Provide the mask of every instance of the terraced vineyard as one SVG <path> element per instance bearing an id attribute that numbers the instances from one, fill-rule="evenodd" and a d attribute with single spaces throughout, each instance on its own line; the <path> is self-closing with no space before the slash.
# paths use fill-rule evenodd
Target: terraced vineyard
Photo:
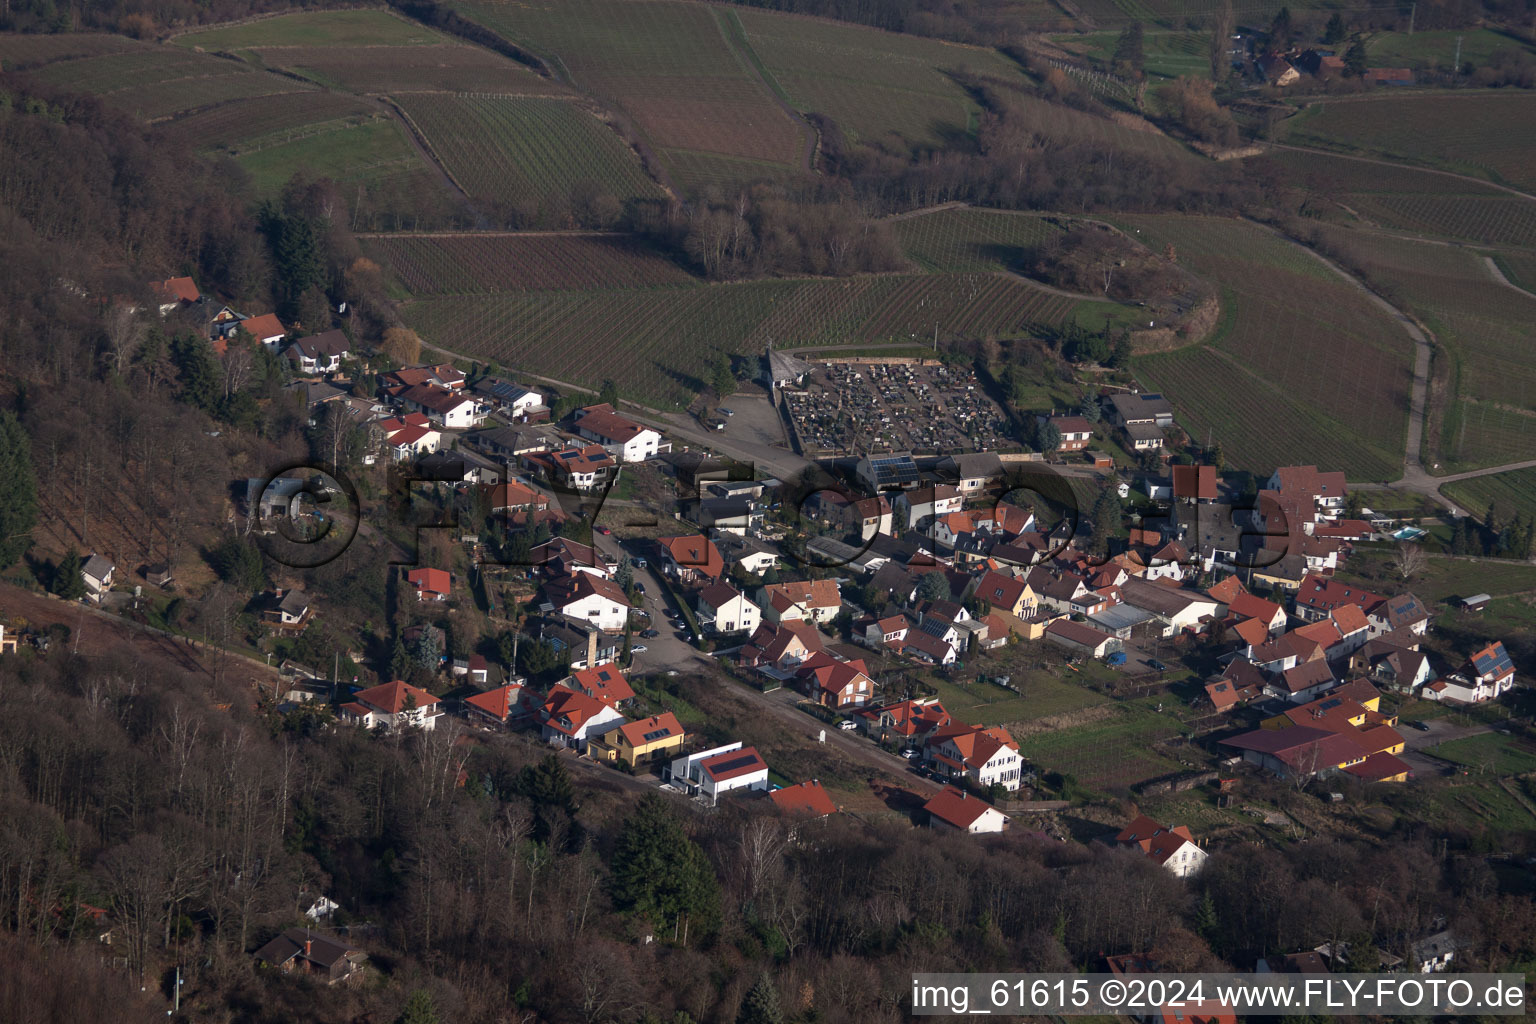
<path id="1" fill-rule="evenodd" d="M 306 137 L 333 129 L 350 120 L 366 120 L 381 116 L 376 106 L 357 98 L 334 93 L 309 93 L 305 92 L 239 99 L 167 122 L 160 130 L 161 135 L 204 150 L 221 150 L 236 154 Z"/>
<path id="2" fill-rule="evenodd" d="M 618 199 L 662 195 L 661 189 L 646 175 L 636 155 L 609 129 L 583 108 L 566 100 L 422 93 L 397 96 L 396 101 L 427 140 L 446 168 L 470 195 L 513 203 L 540 200 L 551 194 L 565 196 L 576 182 L 591 181 Z"/>
<path id="3" fill-rule="evenodd" d="M 1480 255 L 1462 249 L 1329 228 L 1322 233 L 1329 245 L 1348 254 L 1350 260 L 1373 284 L 1421 318 L 1447 350 L 1455 393 L 1436 434 L 1426 439 L 1439 449 L 1439 460 L 1456 469 L 1499 464 L 1529 458 L 1536 449 L 1536 347 L 1528 326 L 1536 320 L 1536 301 L 1494 281 Z"/>
<path id="4" fill-rule="evenodd" d="M 365 251 L 392 272 L 405 290 L 418 297 L 512 291 L 539 291 L 604 287 L 633 288 L 697 283 L 697 279 L 667 259 L 626 236 L 598 234 L 457 234 L 437 235 L 372 236 L 364 240 Z"/>
<path id="5" fill-rule="evenodd" d="M 52 63 L 36 71 L 35 78 L 76 91 L 95 93 L 113 106 L 151 120 L 229 100 L 284 93 L 293 93 L 312 88 L 303 83 L 255 71 L 240 62 L 159 46 L 148 46 L 119 52 Z"/>
<path id="6" fill-rule="evenodd" d="M 179 46 L 208 50 L 234 51 L 266 46 L 410 46 L 445 42 L 445 36 L 384 9 L 305 11 L 181 34 L 173 41 Z M 394 56 L 380 54 L 380 61 L 393 60 Z"/>
<path id="7" fill-rule="evenodd" d="M 1477 176 L 1529 191 L 1536 190 L 1536 94 L 1502 90 L 1319 102 L 1283 124 L 1287 142 L 1378 153 L 1409 164 L 1438 167 Z"/>
<path id="8" fill-rule="evenodd" d="M 129 51 L 144 46 L 123 36 L 115 35 L 76 33 L 53 34 L 0 34 L 0 62 L 7 71 L 29 70 L 59 61 Z"/>
<path id="9" fill-rule="evenodd" d="M 960 208 L 933 212 L 892 221 L 905 254 L 924 270 L 951 272 L 1003 270 L 1018 270 L 1032 259 L 1035 252 L 1049 238 L 1061 232 L 1061 228 L 1047 217 L 1003 211 Z"/>
<path id="10" fill-rule="evenodd" d="M 1516 286 L 1530 292 L 1536 293 L 1536 253 L 1504 251 L 1497 254 L 1495 258 L 1506 279 Z"/>
<path id="11" fill-rule="evenodd" d="M 1354 479 L 1396 479 L 1400 473 L 1411 379 L 1411 343 L 1401 330 L 1358 291 L 1300 249 L 1249 223 L 1215 218 L 1166 216 L 1121 218 L 1125 225 L 1156 251 L 1171 243 L 1179 262 L 1221 288 L 1225 325 L 1205 348 L 1137 360 L 1138 372 L 1170 396 L 1192 436 L 1222 441 L 1228 463 L 1257 471 L 1272 467 L 1285 451 L 1314 453 L 1318 464 L 1346 470 Z"/>
<path id="12" fill-rule="evenodd" d="M 524 66 L 486 50 L 458 43 L 392 47 L 385 54 L 377 46 L 266 46 L 250 52 L 266 66 L 283 68 L 330 87 L 366 94 L 432 91 L 541 95 L 568 95 L 570 90 Z"/>
<path id="13" fill-rule="evenodd" d="M 814 18 L 789 16 L 743 8 L 720 8 L 727 32 L 737 32 L 796 109 L 828 115 L 852 138 L 877 139 L 891 132 L 914 144 L 935 144 L 970 131 L 980 109 L 946 71 L 965 70 L 1013 80 L 1019 78 L 1018 68 L 996 51 L 887 32 Z"/>
<path id="14" fill-rule="evenodd" d="M 429 343 L 564 380 L 593 383 L 604 377 L 623 378 L 643 399 L 664 409 L 688 401 L 702 386 L 696 375 L 721 353 L 758 353 L 771 341 L 780 348 L 801 345 L 852 345 L 931 340 L 936 330 L 941 341 L 962 337 L 1018 336 L 1030 333 L 1032 325 L 1057 322 L 1077 312 L 1077 304 L 1000 274 L 889 275 L 839 279 L 791 279 L 683 287 L 504 293 L 467 298 L 420 298 L 403 306 L 404 319 Z"/>
<path id="15" fill-rule="evenodd" d="M 709 6 L 676 0 L 636 3 L 625 0 L 537 0 L 528 3 L 478 2 L 456 5 L 464 14 L 545 58 L 561 76 L 628 116 L 668 166 L 677 166 L 685 153 L 775 165 L 778 173 L 791 173 L 798 167 L 808 136 L 778 105 L 745 57 L 732 48 Z M 757 177 L 758 163 L 713 164 L 710 174 L 740 174 L 743 181 Z"/>

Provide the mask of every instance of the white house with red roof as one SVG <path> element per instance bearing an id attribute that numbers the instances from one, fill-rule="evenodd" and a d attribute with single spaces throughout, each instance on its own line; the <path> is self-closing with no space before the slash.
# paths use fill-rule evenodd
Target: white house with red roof
<path id="1" fill-rule="evenodd" d="M 406 572 L 406 579 L 414 591 L 418 601 L 429 602 L 442 602 L 449 598 L 451 591 L 451 576 L 447 571 L 435 568 L 417 568 Z"/>
<path id="2" fill-rule="evenodd" d="M 1343 510 L 1347 501 L 1347 484 L 1344 472 L 1320 472 L 1315 465 L 1278 468 L 1268 482 L 1268 489 L 1278 492 L 1287 499 L 1310 502 L 1319 516 L 1336 519 Z"/>
<path id="3" fill-rule="evenodd" d="M 340 716 L 343 721 L 369 728 L 396 728 L 411 727 L 431 730 L 442 713 L 440 700 L 426 691 L 397 680 L 354 693 L 351 701 L 341 706 Z"/>
<path id="4" fill-rule="evenodd" d="M 822 818 L 837 812 L 837 808 L 820 782 L 813 779 L 798 784 L 782 787 L 770 792 L 770 800 L 782 811 L 792 815 Z"/>
<path id="5" fill-rule="evenodd" d="M 914 527 L 932 517 L 960 511 L 963 506 L 963 497 L 957 487 L 945 483 L 901 492 L 895 499 L 895 512 L 906 516 L 908 523 Z"/>
<path id="6" fill-rule="evenodd" d="M 786 670 L 799 665 L 824 649 L 824 641 L 813 623 L 801 620 L 794 620 L 777 625 L 762 622 L 739 653 L 738 660 L 743 667 L 774 666 Z"/>
<path id="7" fill-rule="evenodd" d="M 1114 842 L 1116 846 L 1138 850 L 1179 878 L 1194 877 L 1203 867 L 1209 855 L 1196 844 L 1187 826 L 1165 826 L 1143 814 L 1115 836 Z"/>
<path id="8" fill-rule="evenodd" d="M 806 620 L 819 624 L 833 621 L 841 610 L 842 602 L 838 583 L 834 578 L 765 585 L 758 592 L 756 601 L 765 621 L 772 623 Z"/>
<path id="9" fill-rule="evenodd" d="M 695 533 L 661 537 L 656 541 L 663 564 L 664 572 L 685 584 L 694 584 L 717 579 L 725 573 L 725 562 L 714 542 L 704 534 Z"/>
<path id="10" fill-rule="evenodd" d="M 481 405 L 471 396 L 429 383 L 422 383 L 403 389 L 395 397 L 406 407 L 423 414 L 435 425 L 443 429 L 468 430 L 485 416 Z"/>
<path id="11" fill-rule="evenodd" d="M 952 718 L 937 698 L 905 700 L 859 711 L 858 716 L 866 733 L 879 738 L 889 735 L 901 736 L 909 746 L 919 746 L 931 732 L 951 724 Z"/>
<path id="12" fill-rule="evenodd" d="M 601 445 L 618 462 L 640 462 L 655 456 L 660 449 L 661 439 L 660 433 L 617 414 L 610 404 L 604 403 L 576 410 L 574 428 L 581 437 Z"/>
<path id="13" fill-rule="evenodd" d="M 941 829 L 951 829 L 971 834 L 1000 833 L 1007 827 L 1008 818 L 985 800 L 969 794 L 965 790 L 952 786 L 947 786 L 925 804 L 923 809 L 928 813 L 930 826 Z"/>
<path id="14" fill-rule="evenodd" d="M 378 423 L 378 428 L 383 434 L 394 461 L 406 461 L 416 456 L 437 451 L 441 447 L 442 434 L 431 425 L 427 417 L 420 413 L 410 413 L 403 416 L 384 419 Z"/>
<path id="15" fill-rule="evenodd" d="M 1495 642 L 1472 655 L 1463 671 L 1451 674 L 1424 687 L 1422 694 L 1426 699 L 1439 700 L 1449 699 L 1466 703 L 1480 703 L 1495 699 L 1513 687 L 1515 670 L 1512 662 L 1502 642 Z"/>
<path id="16" fill-rule="evenodd" d="M 194 304 L 200 300 L 201 294 L 191 277 L 177 277 L 149 283 L 149 287 L 157 301 L 160 313 L 163 317 L 183 304 Z"/>
<path id="17" fill-rule="evenodd" d="M 551 745 L 583 749 L 589 740 L 623 724 L 626 720 L 622 713 L 610 704 L 564 685 L 557 685 L 551 688 L 538 712 L 542 738 Z"/>
<path id="18" fill-rule="evenodd" d="M 614 582 L 602 576 L 586 572 L 576 572 L 551 581 L 545 586 L 546 599 L 552 610 L 604 630 L 622 630 L 628 621 L 631 607 L 623 590 Z"/>
<path id="19" fill-rule="evenodd" d="M 677 758 L 670 763 L 669 776 L 672 785 L 712 805 L 725 793 L 739 789 L 768 790 L 768 767 L 754 747 L 745 747 L 738 741 Z"/>
<path id="20" fill-rule="evenodd" d="M 1000 727 L 987 728 L 953 721 L 931 732 L 925 740 L 925 755 L 942 774 L 950 778 L 965 778 L 983 790 L 998 782 L 1010 791 L 1019 789 L 1022 772 L 1022 760 L 1016 744 L 1008 733 Z"/>
<path id="21" fill-rule="evenodd" d="M 898 651 L 901 643 L 911 627 L 910 621 L 904 616 L 898 614 L 871 622 L 866 625 L 863 636 L 864 645 L 877 650 L 893 649 Z"/>
<path id="22" fill-rule="evenodd" d="M 728 583 L 717 582 L 703 588 L 696 597 L 696 608 L 700 624 L 710 631 L 723 634 L 755 632 L 761 622 L 761 612 L 757 605 Z"/>

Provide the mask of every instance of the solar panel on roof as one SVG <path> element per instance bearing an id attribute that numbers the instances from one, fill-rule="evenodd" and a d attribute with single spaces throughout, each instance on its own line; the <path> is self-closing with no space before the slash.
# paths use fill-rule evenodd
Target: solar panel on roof
<path id="1" fill-rule="evenodd" d="M 659 739 L 667 737 L 672 733 L 668 727 L 663 729 L 653 730 L 644 734 L 642 738 L 646 742 L 650 742 Z"/>
<path id="2" fill-rule="evenodd" d="M 723 763 L 707 765 L 709 770 L 712 774 L 722 774 L 757 763 L 759 759 L 754 755 L 746 755 L 731 759 Z"/>

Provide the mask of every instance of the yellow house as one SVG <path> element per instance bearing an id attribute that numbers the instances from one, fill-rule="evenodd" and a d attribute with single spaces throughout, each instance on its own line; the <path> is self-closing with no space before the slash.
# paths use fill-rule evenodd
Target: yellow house
<path id="1" fill-rule="evenodd" d="M 608 763 L 623 763 L 633 768 L 653 760 L 666 759 L 681 748 L 685 739 L 685 732 L 673 713 L 667 712 L 647 719 L 627 723 L 590 739 L 588 743 L 588 754 L 596 760 Z"/>

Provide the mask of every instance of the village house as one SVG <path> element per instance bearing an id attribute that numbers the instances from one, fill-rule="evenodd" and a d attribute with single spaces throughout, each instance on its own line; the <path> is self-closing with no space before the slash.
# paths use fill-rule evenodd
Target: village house
<path id="1" fill-rule="evenodd" d="M 1011 791 L 1017 790 L 1021 784 L 1022 762 L 1017 746 L 1008 733 L 1000 727 L 987 728 L 953 722 L 929 732 L 924 742 L 925 757 L 947 778 L 968 780 L 979 789 L 986 790 L 995 783 Z"/>
<path id="2" fill-rule="evenodd" d="M 824 641 L 813 623 L 807 620 L 790 620 L 776 625 L 765 621 L 760 625 L 738 654 L 739 663 L 744 667 L 774 666 L 780 669 L 791 669 L 825 649 Z"/>
<path id="3" fill-rule="evenodd" d="M 669 777 L 672 785 L 710 805 L 716 805 L 720 796 L 735 790 L 766 791 L 769 787 L 767 766 L 754 747 L 744 747 L 739 741 L 677 758 L 670 763 Z"/>
<path id="4" fill-rule="evenodd" d="M 1336 722 L 1320 722 L 1316 724 L 1300 725 L 1294 724 L 1284 728 L 1262 728 L 1221 741 L 1222 745 L 1241 751 L 1243 758 L 1286 780 L 1297 780 L 1304 784 L 1314 778 L 1329 776 L 1344 771 L 1365 781 L 1403 781 L 1411 772 L 1410 767 L 1398 757 L 1383 750 L 1374 752 L 1361 742 L 1357 731 L 1340 731 Z"/>
<path id="5" fill-rule="evenodd" d="M 267 599 L 266 606 L 262 612 L 262 620 L 264 624 L 288 632 L 298 633 L 307 627 L 313 612 L 311 604 L 306 594 L 295 588 L 276 588 Z"/>
<path id="6" fill-rule="evenodd" d="M 149 290 L 158 303 L 158 310 L 162 318 L 184 305 L 193 305 L 201 300 L 201 294 L 191 277 L 176 277 L 158 281 L 149 282 Z"/>
<path id="7" fill-rule="evenodd" d="M 1002 459 L 994 452 L 979 452 L 946 457 L 940 461 L 938 468 L 960 492 L 963 497 L 973 497 L 986 491 L 1003 478 Z"/>
<path id="8" fill-rule="evenodd" d="M 445 570 L 434 568 L 419 568 L 406 571 L 405 579 L 413 590 L 418 602 L 442 602 L 449 599 L 451 591 L 451 575 Z"/>
<path id="9" fill-rule="evenodd" d="M 510 481 L 490 488 L 489 504 L 492 513 L 524 510 L 545 511 L 549 506 L 548 498 L 542 493 L 515 481 Z"/>
<path id="10" fill-rule="evenodd" d="M 1187 826 L 1166 826 L 1143 814 L 1115 836 L 1114 843 L 1118 847 L 1138 850 L 1180 879 L 1194 877 L 1203 867 L 1209 855 L 1196 844 Z"/>
<path id="11" fill-rule="evenodd" d="M 957 488 L 943 483 L 901 492 L 895 499 L 895 513 L 904 517 L 911 527 L 919 528 L 932 517 L 960 511 L 963 506 L 963 498 Z"/>
<path id="12" fill-rule="evenodd" d="M 227 349 L 228 341 L 243 332 L 272 352 L 278 351 L 287 335 L 288 330 L 274 313 L 269 313 L 256 316 L 244 316 L 225 307 L 214 320 L 210 328 L 210 336 L 215 353 L 222 355 Z"/>
<path id="13" fill-rule="evenodd" d="M 818 703 L 836 710 L 861 707 L 874 697 L 875 683 L 867 673 L 867 668 L 863 660 L 841 662 L 824 653 L 815 656 L 797 670 L 802 689 L 810 698 Z"/>
<path id="14" fill-rule="evenodd" d="M 664 760 L 681 749 L 686 739 L 685 731 L 672 712 L 665 712 L 661 715 L 626 723 L 590 739 L 587 745 L 587 755 L 601 762 L 622 764 L 632 769 L 659 760 Z"/>
<path id="15" fill-rule="evenodd" d="M 1043 421 L 1048 422 L 1058 430 L 1060 437 L 1055 450 L 1062 452 L 1074 452 L 1084 450 L 1091 441 L 1093 434 L 1093 424 L 1081 416 L 1052 415 L 1048 417 L 1036 417 Z"/>
<path id="16" fill-rule="evenodd" d="M 770 799 L 780 811 L 796 817 L 818 819 L 837 813 L 837 808 L 819 780 L 812 780 L 775 789 L 769 793 Z"/>
<path id="17" fill-rule="evenodd" d="M 601 445 L 617 461 L 623 463 L 640 462 L 655 456 L 661 447 L 661 436 L 657 431 L 643 426 L 617 414 L 610 404 L 604 403 L 576 410 L 574 418 L 575 432 L 583 438 Z"/>
<path id="18" fill-rule="evenodd" d="M 1174 421 L 1174 410 L 1172 404 L 1160 394 L 1150 393 L 1140 394 L 1114 394 L 1108 398 L 1106 411 L 1112 423 L 1122 427 L 1140 424 L 1164 428 L 1172 425 Z"/>
<path id="19" fill-rule="evenodd" d="M 937 698 L 905 700 L 862 710 L 857 714 L 864 732 L 880 741 L 889 735 L 900 736 L 908 747 L 921 746 L 931 732 L 950 724 L 952 718 Z"/>
<path id="20" fill-rule="evenodd" d="M 617 565 L 607 556 L 600 554 L 595 547 L 557 535 L 550 540 L 531 549 L 528 558 L 529 564 L 538 566 L 543 574 L 552 579 L 576 573 L 588 573 L 609 579 L 613 578 Z"/>
<path id="21" fill-rule="evenodd" d="M 904 656 L 923 663 L 941 666 L 951 665 L 957 660 L 958 652 L 953 645 L 920 629 L 910 629 L 900 641 L 900 653 Z"/>
<path id="22" fill-rule="evenodd" d="M 442 713 L 440 700 L 426 691 L 397 680 L 354 693 L 351 701 L 342 705 L 340 717 L 343 721 L 369 729 L 378 728 L 405 728 L 409 727 L 432 730 Z"/>
<path id="23" fill-rule="evenodd" d="M 342 982 L 362 970 L 367 958 L 361 950 L 339 940 L 304 927 L 295 927 L 288 929 L 257 950 L 253 957 L 259 964 L 288 973 L 298 972 L 328 984 Z"/>
<path id="24" fill-rule="evenodd" d="M 1424 687 L 1422 695 L 1425 699 L 1458 701 L 1464 703 L 1481 703 L 1495 699 L 1512 688 L 1514 680 L 1514 666 L 1502 642 L 1496 642 L 1473 654 L 1462 671 L 1454 673 Z"/>
<path id="25" fill-rule="evenodd" d="M 301 374 L 327 374 L 339 371 L 342 363 L 350 354 L 350 345 L 346 336 L 342 331 L 333 329 L 322 333 L 297 339 L 290 344 L 284 354 Z"/>
<path id="26" fill-rule="evenodd" d="M 725 572 L 725 564 L 722 555 L 712 540 L 704 534 L 694 533 L 658 538 L 656 542 L 664 572 L 684 585 L 695 585 L 719 579 Z"/>
<path id="27" fill-rule="evenodd" d="M 99 554 L 92 553 L 82 564 L 81 577 L 85 587 L 85 599 L 98 604 L 105 593 L 111 589 L 114 580 L 115 566 L 110 560 Z"/>
<path id="28" fill-rule="evenodd" d="M 755 632 L 761 622 L 761 612 L 757 605 L 732 586 L 723 582 L 717 582 L 703 588 L 696 597 L 696 609 L 699 623 L 707 630 L 718 634 L 749 633 Z"/>
<path id="29" fill-rule="evenodd" d="M 855 467 L 855 477 L 871 494 L 897 489 L 906 490 L 916 487 L 922 478 L 911 451 L 862 456 Z"/>
<path id="30" fill-rule="evenodd" d="M 991 608 L 1006 611 L 1021 618 L 1028 618 L 1037 611 L 1038 598 L 1025 578 L 1005 576 L 990 569 L 979 578 L 971 596 Z"/>
<path id="31" fill-rule="evenodd" d="M 567 617 L 584 621 L 602 630 L 622 630 L 627 623 L 631 607 L 624 592 L 617 584 L 603 576 L 585 572 L 577 572 L 551 581 L 545 586 L 546 602 L 549 609 Z"/>
<path id="32" fill-rule="evenodd" d="M 927 813 L 930 827 L 941 829 L 951 829 L 972 834 L 1000 833 L 1007 827 L 1008 818 L 987 802 L 955 786 L 947 786 L 925 803 L 923 809 Z"/>
<path id="33" fill-rule="evenodd" d="M 1118 651 L 1122 648 L 1121 640 L 1114 635 L 1065 618 L 1053 620 L 1045 629 L 1046 638 L 1071 652 L 1093 658 L 1100 658 Z"/>
<path id="34" fill-rule="evenodd" d="M 1344 472 L 1320 472 L 1315 465 L 1279 467 L 1268 481 L 1267 489 L 1278 493 L 1285 499 L 1310 505 L 1315 517 L 1334 519 L 1343 511 L 1347 501 L 1347 482 Z"/>
<path id="35" fill-rule="evenodd" d="M 1404 630 L 1417 636 L 1422 636 L 1426 633 L 1430 620 L 1430 614 L 1421 601 L 1412 593 L 1403 593 L 1388 598 L 1367 612 L 1370 634 L 1372 639 L 1400 630 Z"/>
<path id="36" fill-rule="evenodd" d="M 842 609 L 842 602 L 837 581 L 828 579 L 765 585 L 759 589 L 755 599 L 765 622 L 778 623 L 802 619 L 818 624 L 830 623 Z"/>
<path id="37" fill-rule="evenodd" d="M 403 389 L 395 395 L 396 400 L 409 409 L 422 413 L 438 428 L 449 430 L 463 430 L 475 426 L 484 417 L 484 410 L 476 400 L 464 394 L 429 383 L 422 383 Z"/>
<path id="38" fill-rule="evenodd" d="M 537 391 L 498 377 L 485 377 L 475 383 L 473 390 L 495 405 L 507 417 L 519 423 L 526 423 L 547 420 L 550 412 L 543 394 Z"/>
<path id="39" fill-rule="evenodd" d="M 587 748 L 590 740 L 624 723 L 627 719 L 614 706 L 599 699 L 557 683 L 551 688 L 538 711 L 542 739 L 550 745 L 581 750 Z"/>
<path id="40" fill-rule="evenodd" d="M 591 444 L 540 452 L 527 452 L 520 456 L 525 469 L 552 485 L 569 491 L 586 492 L 604 488 L 619 475 L 619 465 L 602 445 Z"/>
<path id="41" fill-rule="evenodd" d="M 396 462 L 407 461 L 420 455 L 437 451 L 442 443 L 442 434 L 431 425 L 426 416 L 420 413 L 413 413 L 400 417 L 393 417 L 382 420 L 377 425 L 392 458 Z"/>
<path id="42" fill-rule="evenodd" d="M 869 622 L 865 627 L 862 638 L 865 645 L 875 650 L 898 649 L 910 626 L 908 619 L 902 615 L 895 615 Z"/>
<path id="43" fill-rule="evenodd" d="M 520 714 L 520 701 L 524 686 L 521 679 L 463 699 L 466 716 L 469 720 L 501 725 L 505 725 Z"/>
<path id="44" fill-rule="evenodd" d="M 561 684 L 619 709 L 634 700 L 635 694 L 622 672 L 614 665 L 603 665 L 575 671 Z"/>
<path id="45" fill-rule="evenodd" d="M 538 639 L 550 645 L 557 655 L 567 660 L 569 668 L 573 671 L 610 664 L 618 660 L 624 642 L 621 636 L 575 620 L 562 619 L 542 622 L 538 628 Z"/>
<path id="46" fill-rule="evenodd" d="M 1178 465 L 1171 468 L 1171 491 L 1174 501 L 1189 503 L 1206 503 L 1215 501 L 1219 496 L 1219 482 L 1216 467 L 1207 465 Z"/>

